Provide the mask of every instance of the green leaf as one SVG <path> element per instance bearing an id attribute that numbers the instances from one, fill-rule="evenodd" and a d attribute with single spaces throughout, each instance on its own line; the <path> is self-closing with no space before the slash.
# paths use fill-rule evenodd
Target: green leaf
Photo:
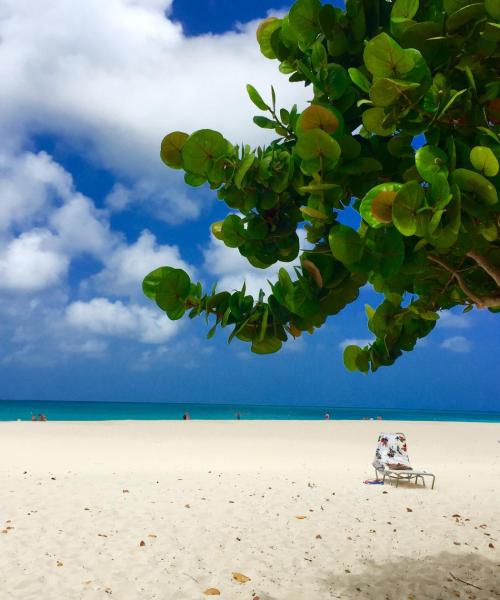
<path id="1" fill-rule="evenodd" d="M 379 77 L 400 78 L 410 72 L 415 67 L 415 62 L 413 54 L 402 48 L 395 40 L 385 33 L 382 33 L 371 39 L 366 45 L 363 56 L 366 67 L 374 76 Z"/>
<path id="2" fill-rule="evenodd" d="M 360 89 L 364 92 L 368 93 L 370 88 L 371 82 L 360 69 L 353 67 L 348 68 L 348 73 L 350 77 L 352 82 Z"/>
<path id="3" fill-rule="evenodd" d="M 327 133 L 320 129 L 311 129 L 301 133 L 295 147 L 296 152 L 299 157 L 306 161 L 322 158 L 327 159 L 333 163 L 336 163 L 340 157 L 341 151 L 338 142 L 331 137 Z"/>
<path id="4" fill-rule="evenodd" d="M 394 228 L 388 228 L 383 231 L 383 235 L 379 239 L 377 249 L 381 256 L 379 267 L 380 272 L 383 277 L 388 278 L 394 276 L 400 269 L 404 263 L 405 251 L 404 242 L 400 233 Z"/>
<path id="5" fill-rule="evenodd" d="M 484 5 L 486 10 L 491 17 L 496 20 L 500 20 L 500 3 L 496 0 L 485 0 Z"/>
<path id="6" fill-rule="evenodd" d="M 346 369 L 352 372 L 359 370 L 356 362 L 359 356 L 362 351 L 358 346 L 354 345 L 349 345 L 345 347 L 343 354 L 343 359 Z"/>
<path id="7" fill-rule="evenodd" d="M 415 163 L 418 172 L 423 179 L 431 183 L 436 176 L 443 175 L 447 177 L 449 172 L 448 167 L 448 157 L 441 149 L 436 146 L 431 145 L 427 145 L 418 149 L 415 155 Z"/>
<path id="8" fill-rule="evenodd" d="M 402 80 L 398 80 L 387 78 L 380 78 L 375 81 L 370 90 L 370 98 L 376 106 L 387 107 L 399 100 L 401 96 L 405 97 L 406 94 L 419 87 L 420 83 L 409 82 Z M 407 103 L 411 102 L 408 98 Z"/>
<path id="9" fill-rule="evenodd" d="M 312 104 L 302 112 L 297 122 L 296 128 L 299 135 L 303 132 L 313 129 L 320 129 L 329 134 L 335 133 L 339 128 L 342 121 L 342 117 L 340 113 L 334 109 L 328 109 L 322 106 L 316 104 Z"/>
<path id="10" fill-rule="evenodd" d="M 269 107 L 262 98 L 259 93 L 251 84 L 247 84 L 246 88 L 249 97 L 256 107 L 264 111 L 268 111 Z"/>
<path id="11" fill-rule="evenodd" d="M 253 339 L 251 347 L 252 352 L 259 354 L 269 354 L 274 353 L 280 350 L 282 346 L 282 341 L 275 337 L 268 337 L 266 336 L 263 340 Z"/>
<path id="12" fill-rule="evenodd" d="M 252 166 L 255 160 L 255 154 L 247 154 L 241 162 L 234 176 L 234 182 L 237 188 L 241 189 L 243 180 L 245 176 L 249 170 Z"/>
<path id="13" fill-rule="evenodd" d="M 481 146 L 475 146 L 471 151 L 470 156 L 470 160 L 474 168 L 488 177 L 493 177 L 499 173 L 499 163 L 497 158 L 493 152 L 489 147 Z"/>
<path id="14" fill-rule="evenodd" d="M 197 175 L 193 173 L 186 172 L 184 176 L 184 180 L 186 184 L 191 186 L 193 187 L 197 187 L 203 184 L 207 181 L 207 177 L 205 176 Z"/>
<path id="15" fill-rule="evenodd" d="M 169 273 L 173 270 L 172 267 L 159 267 L 148 274 L 144 279 L 142 284 L 142 288 L 144 295 L 153 300 L 157 299 L 156 298 L 156 294 L 158 286 L 161 280 Z"/>
<path id="16" fill-rule="evenodd" d="M 419 8 L 419 0 L 397 0 L 393 5 L 391 12 L 391 20 L 396 18 L 413 19 Z"/>
<path id="17" fill-rule="evenodd" d="M 209 170 L 215 161 L 225 155 L 228 151 L 228 142 L 219 132 L 208 129 L 202 129 L 192 134 L 183 145 L 182 150 L 182 155 L 183 165 L 186 170 L 197 175 L 203 176 L 207 176 Z"/>
<path id="18" fill-rule="evenodd" d="M 276 126 L 278 124 L 274 121 L 266 117 L 262 116 L 254 116 L 253 118 L 253 122 L 257 125 L 262 128 L 270 129 L 274 129 Z"/>
<path id="19" fill-rule="evenodd" d="M 221 229 L 221 234 L 226 246 L 234 248 L 241 246 L 245 241 L 245 230 L 241 218 L 233 214 L 229 214 L 224 220 Z"/>
<path id="20" fill-rule="evenodd" d="M 190 291 L 191 284 L 190 279 L 187 273 L 180 269 L 173 269 L 162 277 L 158 285 L 156 295 L 156 302 L 161 309 L 165 311 L 170 319 L 176 320 L 182 317 L 185 311 L 185 303 Z"/>
<path id="21" fill-rule="evenodd" d="M 391 222 L 392 219 L 384 219 L 383 216 L 388 216 L 387 207 L 391 207 L 398 192 L 401 188 L 402 184 L 391 182 L 380 184 L 372 188 L 364 197 L 361 202 L 359 210 L 362 217 L 371 227 L 376 228 L 382 227 L 385 224 Z"/>
<path id="22" fill-rule="evenodd" d="M 496 204 L 498 200 L 497 192 L 494 185 L 484 177 L 476 172 L 461 168 L 459 168 L 452 173 L 452 180 L 463 191 L 472 193 L 490 205 Z"/>
<path id="23" fill-rule="evenodd" d="M 476 3 L 474 4 L 469 4 L 448 16 L 446 23 L 446 28 L 448 32 L 453 32 L 468 24 L 472 20 L 476 20 L 485 14 L 485 7 L 483 3 Z"/>
<path id="24" fill-rule="evenodd" d="M 163 162 L 168 166 L 175 169 L 179 169 L 183 167 L 181 150 L 186 141 L 190 137 L 186 133 L 175 131 L 164 137 L 161 144 L 160 155 Z"/>
<path id="25" fill-rule="evenodd" d="M 271 44 L 271 37 L 274 32 L 281 27 L 282 20 L 275 17 L 269 17 L 260 23 L 256 33 L 257 40 L 259 44 L 261 53 L 267 58 L 272 59 L 277 58 Z"/>
<path id="26" fill-rule="evenodd" d="M 219 240 L 223 241 L 224 239 L 222 232 L 222 229 L 223 221 L 217 221 L 219 222 L 214 222 L 211 226 L 211 231 L 215 238 Z"/>
<path id="27" fill-rule="evenodd" d="M 320 31 L 319 20 L 319 13 L 321 6 L 320 0 L 296 0 L 291 8 L 288 16 L 290 25 L 301 41 L 308 43 L 313 42 L 316 38 Z"/>
<path id="28" fill-rule="evenodd" d="M 375 108 L 371 108 L 363 112 L 362 117 L 363 124 L 366 129 L 371 132 L 384 137 L 390 136 L 396 129 L 396 125 L 391 125 L 388 127 L 383 125 L 385 119 L 387 115 L 382 107 L 377 107 Z"/>
<path id="29" fill-rule="evenodd" d="M 328 240 L 333 256 L 338 260 L 347 265 L 355 263 L 359 261 L 363 252 L 363 241 L 359 234 L 351 228 L 344 225 L 335 225 L 330 230 Z"/>

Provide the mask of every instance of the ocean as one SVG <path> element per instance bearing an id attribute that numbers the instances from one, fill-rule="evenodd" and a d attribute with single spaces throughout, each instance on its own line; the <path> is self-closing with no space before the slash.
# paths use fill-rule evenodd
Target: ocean
<path id="1" fill-rule="evenodd" d="M 122 402 L 34 401 L 16 401 L 0 399 L 0 421 L 31 420 L 32 415 L 44 414 L 50 421 L 90 421 L 113 420 L 181 420 L 187 412 L 191 419 L 214 420 L 234 420 L 239 413 L 241 420 L 323 420 L 327 412 L 332 420 L 351 420 L 374 419 L 380 417 L 385 420 L 423 421 L 478 422 L 493 422 L 500 423 L 500 411 L 460 411 L 428 410 L 397 408 L 354 408 L 330 406 L 281 406 L 178 403 Z"/>

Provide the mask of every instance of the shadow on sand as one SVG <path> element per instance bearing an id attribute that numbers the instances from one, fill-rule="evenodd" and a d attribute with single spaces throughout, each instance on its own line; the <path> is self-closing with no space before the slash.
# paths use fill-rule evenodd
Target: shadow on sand
<path id="1" fill-rule="evenodd" d="M 446 600 L 458 598 L 466 600 L 500 600 L 500 558 L 496 550 L 492 550 L 497 560 L 487 558 L 479 554 L 456 554 L 445 552 L 432 556 L 418 558 L 403 558 L 382 564 L 370 562 L 361 573 L 346 573 L 345 575 L 325 578 L 325 598 L 335 598 L 346 600 Z"/>

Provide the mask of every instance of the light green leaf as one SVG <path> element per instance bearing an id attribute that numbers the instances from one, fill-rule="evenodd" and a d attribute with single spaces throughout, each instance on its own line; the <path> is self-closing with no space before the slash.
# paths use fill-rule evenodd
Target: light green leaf
<path id="1" fill-rule="evenodd" d="M 402 48 L 395 40 L 385 33 L 382 33 L 371 39 L 366 45 L 363 56 L 366 67 L 374 76 L 379 77 L 399 78 L 407 74 L 414 68 L 415 64 L 413 55 Z"/>
<path id="2" fill-rule="evenodd" d="M 228 150 L 228 142 L 219 132 L 208 129 L 203 129 L 191 134 L 182 147 L 182 155 L 183 165 L 186 170 L 197 175 L 206 176 L 215 161 L 225 155 Z"/>
<path id="3" fill-rule="evenodd" d="M 179 169 L 183 167 L 181 150 L 186 141 L 189 137 L 189 135 L 183 132 L 176 131 L 165 136 L 161 143 L 160 156 L 163 162 L 168 166 L 175 169 Z"/>
<path id="4" fill-rule="evenodd" d="M 481 146 L 476 146 L 471 150 L 470 159 L 473 167 L 488 177 L 493 177 L 499 173 L 499 163 L 497 158 L 489 147 Z"/>
<path id="5" fill-rule="evenodd" d="M 246 87 L 248 95 L 250 99 L 254 104 L 258 108 L 264 111 L 269 110 L 269 107 L 262 98 L 258 91 L 249 83 Z"/>
<path id="6" fill-rule="evenodd" d="M 392 125 L 389 127 L 384 127 L 383 122 L 387 115 L 382 107 L 377 107 L 375 108 L 370 108 L 363 112 L 362 119 L 363 124 L 366 129 L 371 132 L 384 137 L 390 136 L 396 129 L 396 125 Z"/>
<path id="7" fill-rule="evenodd" d="M 363 241 L 359 234 L 351 228 L 343 225 L 335 225 L 330 229 L 329 238 L 329 243 L 333 256 L 338 260 L 347 265 L 355 263 L 359 261 L 363 252 Z"/>
<path id="8" fill-rule="evenodd" d="M 418 172 L 423 179 L 431 183 L 436 176 L 443 175 L 447 177 L 449 172 L 448 167 L 448 157 L 441 149 L 433 145 L 427 145 L 418 149 L 415 155 L 415 163 Z"/>

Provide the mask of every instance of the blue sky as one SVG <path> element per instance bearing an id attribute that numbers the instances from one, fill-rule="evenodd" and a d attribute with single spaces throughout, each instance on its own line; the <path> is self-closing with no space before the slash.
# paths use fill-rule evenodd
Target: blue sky
<path id="1" fill-rule="evenodd" d="M 141 295 L 140 284 L 144 274 L 164 263 L 184 268 L 208 285 L 218 279 L 222 288 L 240 287 L 243 278 L 254 291 L 264 284 L 270 273 L 254 271 L 239 256 L 210 238 L 209 225 L 225 215 L 225 208 L 208 189 L 186 188 L 179 173 L 164 168 L 157 153 L 162 136 L 172 130 L 192 131 L 206 126 L 217 129 L 234 142 L 256 145 L 271 139 L 250 122 L 255 111 L 246 96 L 245 83 L 251 83 L 265 95 L 274 83 L 280 106 L 305 105 L 310 95 L 298 84 L 288 84 L 274 63 L 259 55 L 254 35 L 258 19 L 284 8 L 283 3 L 191 0 L 171 3 L 167 0 L 53 0 L 40 21 L 37 0 L 4 0 L 0 32 L 0 73 L 2 77 L 0 183 L 0 398 L 278 403 L 353 406 L 500 409 L 500 385 L 498 375 L 498 318 L 487 312 L 445 314 L 431 336 L 392 367 L 368 376 L 347 373 L 342 366 L 342 346 L 348 340 L 369 340 L 363 304 L 377 302 L 373 293 L 364 289 L 359 300 L 316 333 L 286 345 L 287 349 L 276 356 L 254 356 L 240 341 L 227 346 L 225 331 L 207 342 L 204 322 L 170 322 Z"/>

